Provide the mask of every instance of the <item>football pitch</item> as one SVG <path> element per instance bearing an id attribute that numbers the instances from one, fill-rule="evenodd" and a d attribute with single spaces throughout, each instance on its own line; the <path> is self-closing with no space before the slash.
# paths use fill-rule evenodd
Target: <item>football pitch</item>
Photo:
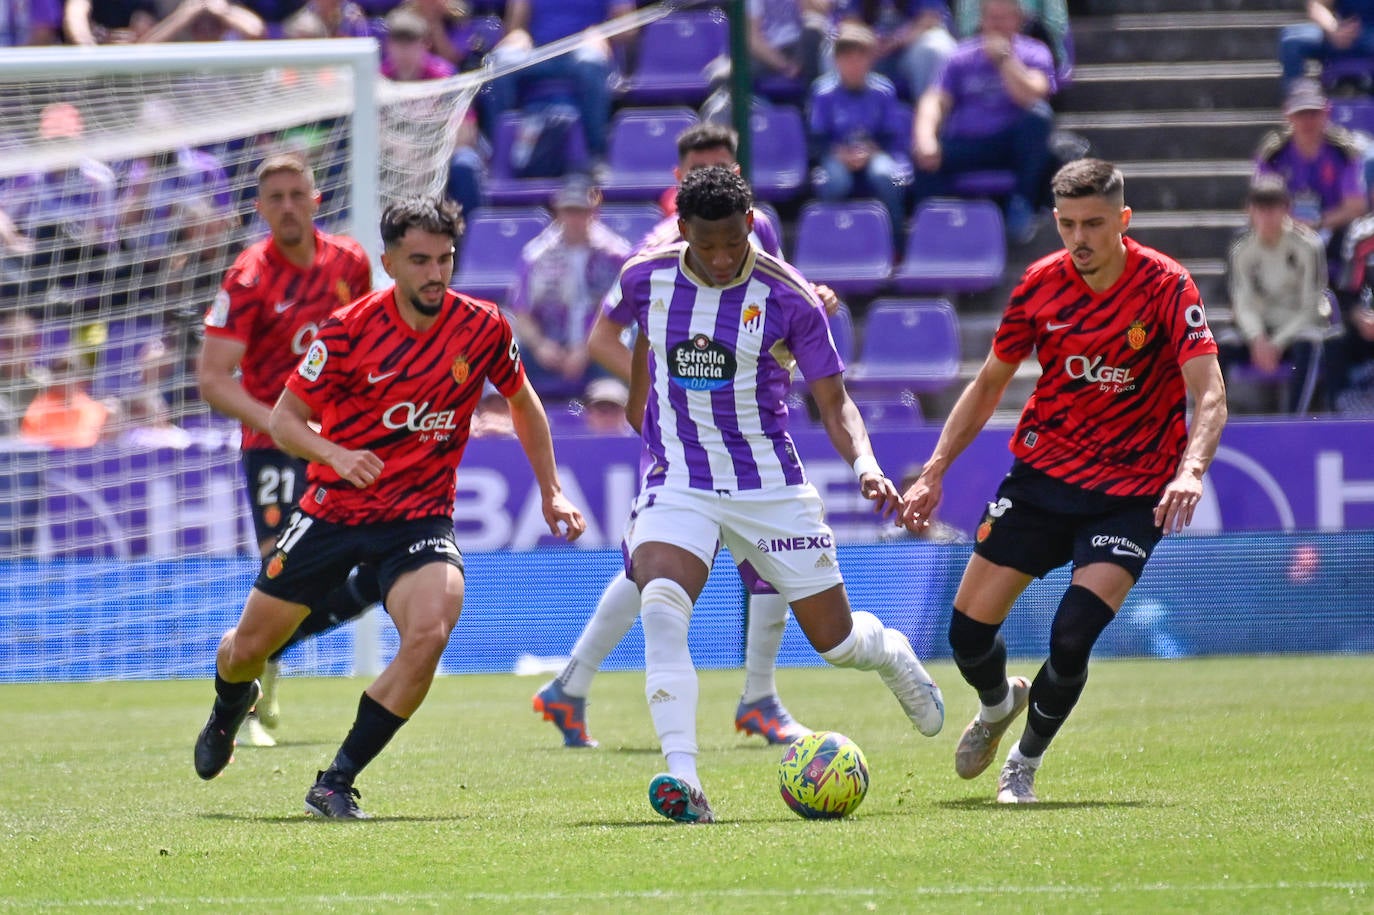
<path id="1" fill-rule="evenodd" d="M 720 823 L 685 827 L 656 817 L 647 804 L 647 782 L 662 764 L 637 673 L 604 674 L 594 684 L 589 719 L 599 750 L 565 750 L 554 728 L 530 711 L 529 698 L 543 680 L 510 676 L 457 676 L 438 679 L 427 703 L 358 782 L 370 822 L 324 822 L 303 815 L 303 794 L 344 737 L 365 680 L 286 679 L 279 746 L 271 751 L 242 747 L 224 776 L 205 784 L 192 773 L 191 747 L 212 698 L 209 682 L 0 685 L 0 911 L 480 912 L 779 912 L 786 908 L 848 912 L 1369 912 L 1374 910 L 1374 758 L 1367 724 L 1374 719 L 1374 655 L 1176 661 L 1098 661 L 1078 710 L 1047 756 L 1037 783 L 1041 804 L 1013 809 L 992 803 L 996 768 L 968 783 L 953 774 L 952 749 L 976 702 L 950 665 L 932 666 L 949 705 L 945 730 L 933 740 L 917 735 L 875 675 L 820 668 L 780 670 L 779 689 L 794 715 L 812 727 L 843 731 L 863 747 L 873 777 L 868 797 L 847 821 L 804 821 L 786 809 L 777 792 L 778 749 L 732 732 L 742 671 L 704 672 L 700 711 L 701 773 Z"/>

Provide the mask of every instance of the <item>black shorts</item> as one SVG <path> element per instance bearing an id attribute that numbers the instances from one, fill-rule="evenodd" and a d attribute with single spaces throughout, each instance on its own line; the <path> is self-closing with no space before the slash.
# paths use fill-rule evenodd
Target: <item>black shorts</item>
<path id="1" fill-rule="evenodd" d="M 307 462 L 276 449 L 251 449 L 241 453 L 254 529 L 258 544 L 273 539 L 281 532 L 284 522 L 306 486 Z"/>
<path id="2" fill-rule="evenodd" d="M 349 571 L 365 562 L 377 568 L 383 599 L 401 574 L 431 563 L 444 562 L 463 570 L 463 557 L 455 542 L 452 518 L 427 518 L 358 525 L 347 525 L 320 520 L 293 509 L 272 553 L 267 558 L 253 587 L 273 597 L 312 607 L 331 590 L 346 581 Z"/>
<path id="3" fill-rule="evenodd" d="M 996 501 L 989 504 L 976 531 L 974 552 L 989 561 L 1039 578 L 1070 561 L 1076 567 L 1104 561 L 1124 568 L 1138 581 L 1163 531 L 1153 522 L 1157 496 L 1113 496 L 1090 491 L 1062 482 L 1017 460 L 999 487 Z"/>

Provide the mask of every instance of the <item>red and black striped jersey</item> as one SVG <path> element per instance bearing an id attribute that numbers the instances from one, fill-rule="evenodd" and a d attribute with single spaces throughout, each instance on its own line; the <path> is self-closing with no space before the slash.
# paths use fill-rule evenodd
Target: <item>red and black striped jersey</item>
<path id="1" fill-rule="evenodd" d="M 1199 294 L 1189 274 L 1177 262 L 1127 237 L 1125 270 L 1111 289 L 1097 294 L 1084 282 L 1066 248 L 1029 266 L 1011 297 L 993 342 L 995 356 L 1008 363 L 1019 363 L 1036 350 L 1042 373 L 1020 417 L 1010 448 L 1017 457 L 1049 475 L 1088 490 L 1123 496 L 1159 494 L 1175 474 L 1187 441 L 1186 413 L 1187 393 L 1180 366 L 1192 358 L 1218 352 Z"/>
<path id="2" fill-rule="evenodd" d="M 274 405 L 290 373 L 295 369 L 329 314 L 371 291 L 371 266 L 364 248 L 351 238 L 315 231 L 315 260 L 304 270 L 286 259 L 269 236 L 244 250 L 227 272 L 220 290 L 205 319 L 206 333 L 240 341 L 246 348 L 240 364 L 243 388 L 258 401 Z M 243 427 L 243 448 L 276 448 L 269 434 Z"/>
<path id="3" fill-rule="evenodd" d="M 310 463 L 307 488 L 298 503 L 304 513 L 333 522 L 354 524 L 452 515 L 456 472 L 468 440 L 471 419 L 488 378 L 502 395 L 512 397 L 524 384 L 524 372 L 511 326 L 494 304 L 448 291 L 436 323 L 423 332 L 413 328 L 399 316 L 393 287 L 369 295 L 330 316 L 285 386 L 314 410 L 324 437 L 349 450 L 371 450 L 385 463 L 379 480 L 363 490 L 343 482 L 329 465 Z"/>

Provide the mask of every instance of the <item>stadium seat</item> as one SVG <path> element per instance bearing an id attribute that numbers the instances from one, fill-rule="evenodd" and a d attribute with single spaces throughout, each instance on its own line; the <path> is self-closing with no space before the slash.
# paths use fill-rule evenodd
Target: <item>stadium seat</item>
<path id="1" fill-rule="evenodd" d="M 847 306 L 842 303 L 834 315 L 829 316 L 830 331 L 838 353 L 848 368 L 854 358 L 855 335 L 853 318 Z"/>
<path id="2" fill-rule="evenodd" d="M 676 138 L 682 131 L 698 122 L 696 113 L 686 108 L 627 108 L 618 112 L 612 120 L 608 143 L 607 175 L 603 189 L 607 201 L 636 201 L 655 200 L 672 182 L 672 170 L 677 160 Z"/>
<path id="3" fill-rule="evenodd" d="M 648 203 L 612 203 L 601 206 L 599 214 L 599 220 L 633 245 L 636 245 L 656 226 L 664 219 L 664 214 L 656 204 Z"/>
<path id="4" fill-rule="evenodd" d="M 543 208 L 485 209 L 473 215 L 467 222 L 462 247 L 459 269 L 455 272 L 451 285 L 455 290 L 474 297 L 503 303 L 511 285 L 517 277 L 521 252 L 525 244 L 551 223 L 551 216 Z"/>
<path id="5" fill-rule="evenodd" d="M 885 286 L 890 275 L 893 256 L 891 223 L 886 210 L 875 201 L 858 200 L 839 202 L 810 202 L 804 206 L 797 223 L 795 250 L 791 263 L 811 282 L 828 284 L 840 295 L 872 295 Z"/>
<path id="6" fill-rule="evenodd" d="M 490 173 L 484 189 L 488 201 L 494 206 L 545 205 L 564 181 L 563 177 L 536 178 L 520 178 L 513 173 L 511 162 L 512 150 L 521 127 L 521 111 L 509 111 L 502 114 L 494 139 Z M 572 172 L 584 170 L 589 159 L 583 131 L 578 126 L 569 131 L 568 170 Z"/>
<path id="7" fill-rule="evenodd" d="M 1347 130 L 1374 136 L 1374 99 L 1366 97 L 1344 97 L 1331 100 L 1331 121 Z"/>
<path id="8" fill-rule="evenodd" d="M 1011 193 L 1015 186 L 1016 178 L 1014 172 L 1003 170 L 986 170 L 957 173 L 952 180 L 952 191 L 956 196 L 972 198 L 997 198 Z"/>
<path id="9" fill-rule="evenodd" d="M 808 173 L 806 134 L 801 114 L 797 108 L 790 106 L 756 106 L 751 113 L 752 143 L 751 184 L 757 199 L 769 201 L 784 201 L 792 199 L 806 186 Z"/>
<path id="10" fill-rule="evenodd" d="M 101 333 L 93 325 L 88 333 L 95 359 L 95 370 L 91 386 L 91 395 L 97 397 L 127 397 L 139 392 L 144 386 L 143 359 L 162 338 L 162 326 L 153 316 L 145 315 L 134 318 L 114 319 L 103 323 L 103 342 L 97 342 Z"/>
<path id="11" fill-rule="evenodd" d="M 1005 235 L 1000 209 L 991 201 L 933 198 L 922 202 L 918 207 L 908 236 L 904 258 L 892 276 L 893 287 L 904 293 L 968 293 L 986 290 L 1000 282 L 1006 263 Z"/>
<path id="12" fill-rule="evenodd" d="M 887 394 L 891 400 L 901 400 L 905 392 L 917 393 L 938 391 L 955 382 L 959 374 L 960 340 L 957 316 L 951 303 L 944 299 L 907 299 L 885 298 L 872 302 L 864 320 L 863 339 L 858 360 L 846 377 L 847 383 L 861 392 Z"/>
<path id="13" fill-rule="evenodd" d="M 646 25 L 640 35 L 636 67 L 622 85 L 623 96 L 628 103 L 636 105 L 700 104 L 709 92 L 708 65 L 717 58 L 728 53 L 728 23 L 718 8 L 677 12 Z"/>

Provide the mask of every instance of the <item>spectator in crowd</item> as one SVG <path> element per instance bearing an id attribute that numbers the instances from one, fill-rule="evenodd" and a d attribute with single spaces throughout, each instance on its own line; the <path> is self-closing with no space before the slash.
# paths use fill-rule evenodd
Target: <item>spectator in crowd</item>
<path id="1" fill-rule="evenodd" d="M 95 400 L 88 392 L 80 360 L 70 354 L 56 357 L 48 366 L 36 370 L 43 383 L 42 388 L 30 403 L 23 416 L 20 431 L 23 439 L 57 448 L 81 448 L 94 446 L 110 431 L 118 414 L 112 404 Z"/>
<path id="2" fill-rule="evenodd" d="M 430 23 L 417 13 L 407 8 L 398 8 L 386 17 L 387 32 L 381 68 L 382 75 L 391 80 L 402 82 L 441 79 L 455 74 L 452 64 L 432 52 L 432 32 Z"/>
<path id="3" fill-rule="evenodd" d="M 216 41 L 240 38 L 257 39 L 267 34 L 266 24 L 253 11 L 244 6 L 223 0 L 181 0 L 180 4 L 147 35 L 146 41 Z"/>
<path id="4" fill-rule="evenodd" d="M 1047 44 L 1052 52 L 1058 73 L 1063 73 L 1066 67 L 1072 63 L 1069 48 L 1069 12 L 1065 0 L 1017 0 L 1023 15 L 1023 33 Z M 959 38 L 971 37 L 977 32 L 980 10 L 980 0 L 954 0 L 955 26 Z"/>
<path id="5" fill-rule="evenodd" d="M 1308 21 L 1284 27 L 1280 34 L 1279 55 L 1284 83 L 1287 88 L 1304 76 L 1308 60 L 1326 61 L 1354 57 L 1374 57 L 1374 4 L 1366 0 L 1306 0 Z"/>
<path id="6" fill-rule="evenodd" d="M 625 412 L 629 394 L 627 386 L 617 378 L 604 377 L 593 380 L 588 386 L 583 396 L 585 409 L 584 416 L 588 431 L 600 435 L 633 435 L 634 431 L 627 422 Z"/>
<path id="7" fill-rule="evenodd" d="M 127 235 L 142 246 L 138 254 L 160 256 L 167 253 L 176 228 L 176 206 L 180 201 L 197 196 L 212 203 L 219 213 L 229 214 L 231 210 L 231 195 L 228 177 L 218 158 L 207 151 L 184 147 L 139 157 L 125 166 L 119 204 L 119 226 L 124 227 L 139 227 L 139 232 Z M 144 102 L 139 122 L 150 134 L 169 133 L 178 119 L 175 110 L 162 98 L 150 98 Z"/>
<path id="8" fill-rule="evenodd" d="M 474 437 L 497 437 L 514 438 L 516 435 L 509 405 L 494 387 L 488 385 L 474 412 L 470 427 L 470 434 Z"/>
<path id="9" fill-rule="evenodd" d="M 308 0 L 237 0 L 244 6 L 253 12 L 264 24 L 267 37 L 276 39 L 284 37 L 285 24 L 294 16 L 307 6 Z"/>
<path id="10" fill-rule="evenodd" d="M 311 0 L 305 7 L 283 25 L 285 36 L 289 38 L 308 37 L 341 38 L 369 37 L 371 33 L 367 16 L 361 6 L 351 0 Z M 309 22 L 308 32 L 302 24 Z"/>
<path id="11" fill-rule="evenodd" d="M 526 372 L 537 391 L 544 397 L 575 397 L 585 389 L 592 371 L 586 343 L 588 334 L 603 297 L 608 293 L 631 250 L 631 244 L 596 219 L 601 192 L 580 176 L 567 180 L 552 201 L 556 221 L 523 247 L 519 274 L 509 296 L 508 306 L 514 317 L 513 324 L 524 355 Z"/>
<path id="12" fill-rule="evenodd" d="M 83 250 L 87 253 L 108 251 L 116 244 L 117 184 L 114 172 L 102 162 L 83 156 L 70 165 L 54 168 L 42 174 L 22 175 L 11 182 L 5 193 L 5 207 L 13 219 L 20 247 L 31 247 L 40 252 L 32 267 L 43 267 L 47 258 L 61 258 L 63 252 Z M 69 101 L 51 102 L 41 110 L 37 130 L 39 141 L 46 145 L 71 144 L 80 140 L 85 132 L 81 111 Z"/>
<path id="13" fill-rule="evenodd" d="M 470 71 L 481 65 L 482 58 L 495 42 L 490 31 L 472 16 L 470 6 L 462 0 L 411 0 L 405 7 L 428 22 L 433 53 L 445 60 L 458 71 Z"/>
<path id="14" fill-rule="evenodd" d="M 819 76 L 822 66 L 822 50 L 830 28 L 828 0 L 747 0 L 748 48 L 758 75 L 772 75 L 795 81 L 800 94 Z"/>
<path id="15" fill-rule="evenodd" d="M 89 46 L 98 44 L 143 42 L 148 40 L 160 17 L 155 0 L 66 0 L 63 18 L 67 38 L 73 44 Z"/>
<path id="16" fill-rule="evenodd" d="M 1346 370 L 1343 388 L 1336 394 L 1338 410 L 1343 413 L 1374 414 L 1374 308 L 1370 308 L 1374 300 L 1374 213 L 1352 223 L 1346 237 L 1343 254 L 1343 271 L 1337 290 L 1345 332 L 1341 360 Z"/>
<path id="17" fill-rule="evenodd" d="M 38 350 L 38 336 L 36 323 L 26 311 L 7 302 L 0 309 L 0 437 L 9 437 L 18 434 L 21 418 L 38 392 L 39 384 L 35 377 L 35 360 Z"/>
<path id="18" fill-rule="evenodd" d="M 486 126 L 491 131 L 502 112 L 519 109 L 536 101 L 562 101 L 547 95 L 550 85 L 571 83 L 571 103 L 577 108 L 589 153 L 597 165 L 604 161 L 612 103 L 611 81 L 616 69 L 610 43 L 603 37 L 592 35 L 574 51 L 531 66 L 489 83 L 483 93 Z M 509 0 L 506 5 L 503 37 L 493 50 L 495 62 L 524 60 L 533 49 L 570 36 L 635 9 L 632 0 Z M 626 35 L 615 40 L 623 45 L 630 41 Z"/>
<path id="19" fill-rule="evenodd" d="M 834 45 L 835 72 L 820 78 L 813 84 L 808 102 L 808 128 L 812 159 L 820 165 L 812 175 L 816 193 L 821 200 L 842 200 L 852 197 L 877 197 L 891 218 L 896 250 L 901 250 L 905 241 L 906 199 L 912 176 L 912 166 L 907 152 L 908 120 L 889 79 L 872 72 L 878 46 L 876 35 L 865 25 L 855 22 L 841 23 Z"/>
<path id="20" fill-rule="evenodd" d="M 1247 201 L 1249 228 L 1232 246 L 1229 258 L 1230 297 L 1238 340 L 1222 342 L 1220 356 L 1223 370 L 1247 363 L 1266 373 L 1275 373 L 1285 362 L 1293 367 L 1285 404 L 1295 412 L 1307 412 L 1325 372 L 1332 368 L 1323 352 L 1338 348 L 1331 340 L 1331 312 L 1327 294 L 1327 269 L 1323 243 L 1313 230 L 1292 220 L 1289 215 L 1290 195 L 1282 179 L 1275 175 L 1264 175 L 1252 182 Z M 1330 399 L 1336 393 L 1336 378 L 1329 378 L 1324 390 Z"/>
<path id="21" fill-rule="evenodd" d="M 61 0 L 0 0 L 0 47 L 16 47 L 59 44 L 61 40 L 63 17 L 63 6 Z"/>
<path id="22" fill-rule="evenodd" d="M 995 168 L 1015 173 L 1015 186 L 1005 205 L 1008 234 L 1015 242 L 1028 242 L 1036 230 L 1036 202 L 1042 197 L 1050 159 L 1048 140 L 1053 118 L 1047 100 L 1056 89 L 1053 58 L 1047 45 L 1021 34 L 1022 15 L 1016 0 L 982 0 L 982 16 L 979 35 L 961 42 L 935 83 L 918 100 L 912 142 L 917 170 L 912 191 L 916 201 L 953 191 L 953 179 L 961 173 Z"/>
<path id="23" fill-rule="evenodd" d="M 901 95 L 915 102 L 929 86 L 957 45 L 948 28 L 949 5 L 946 0 L 838 0 L 835 16 L 840 27 L 850 21 L 870 26 L 877 36 L 875 70 L 893 81 Z"/>
<path id="24" fill-rule="evenodd" d="M 1295 81 L 1287 94 L 1283 108 L 1288 125 L 1284 130 L 1271 132 L 1261 142 L 1255 164 L 1255 175 L 1274 174 L 1283 178 L 1291 197 L 1292 219 L 1317 231 L 1327 246 L 1328 265 L 1333 277 L 1338 277 L 1344 235 L 1350 223 L 1368 211 L 1363 175 L 1363 157 L 1358 144 L 1350 134 L 1330 123 L 1329 104 L 1318 83 L 1309 79 Z"/>
<path id="25" fill-rule="evenodd" d="M 32 252 L 34 247 L 32 239 L 25 235 L 5 209 L 0 209 L 0 255 L 23 254 Z M 4 189 L 0 189 L 0 196 L 4 196 Z"/>

